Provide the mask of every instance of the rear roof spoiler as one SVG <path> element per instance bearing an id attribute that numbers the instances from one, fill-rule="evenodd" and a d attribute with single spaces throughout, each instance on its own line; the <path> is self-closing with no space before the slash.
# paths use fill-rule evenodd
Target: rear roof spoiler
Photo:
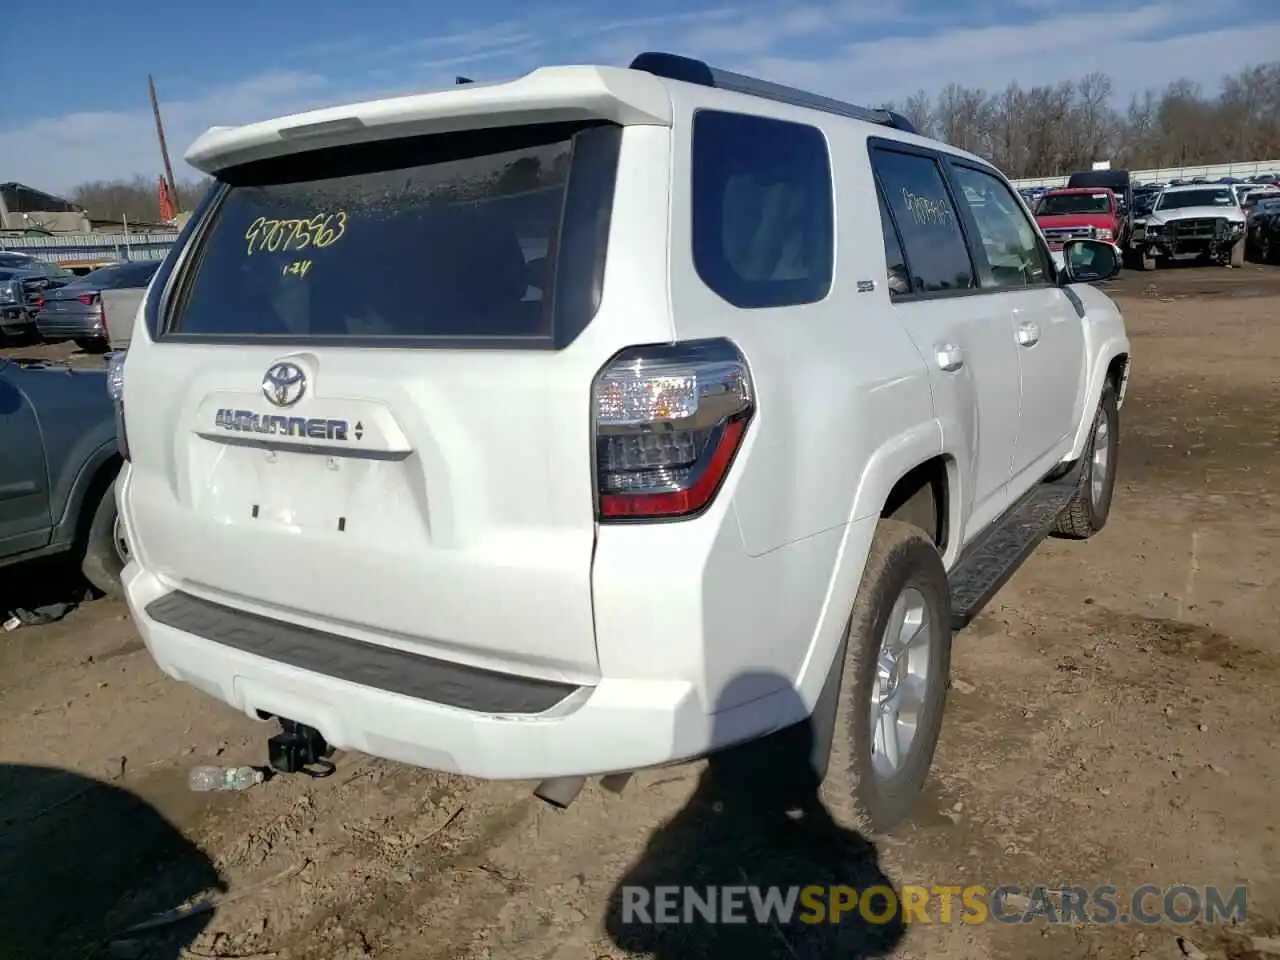
<path id="1" fill-rule="evenodd" d="M 440 91 L 320 109 L 242 126 L 210 128 L 185 153 L 186 162 L 208 174 L 249 162 L 328 147 L 432 133 L 507 125 L 602 120 L 624 125 L 672 125 L 672 100 L 663 80 L 643 72 L 614 67 L 566 66 L 540 68 L 518 79 L 495 83 L 465 82 Z"/>

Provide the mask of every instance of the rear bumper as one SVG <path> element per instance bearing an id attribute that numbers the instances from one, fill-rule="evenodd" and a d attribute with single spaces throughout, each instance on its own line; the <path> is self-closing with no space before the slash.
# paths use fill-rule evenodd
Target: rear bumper
<path id="1" fill-rule="evenodd" d="M 123 579 L 129 606 L 147 648 L 162 671 L 256 718 L 264 714 L 286 717 L 318 729 L 332 745 L 429 769 L 488 779 L 523 779 L 600 774 L 657 766 L 701 756 L 717 746 L 712 729 L 748 728 L 790 706 L 796 697 L 789 689 L 775 694 L 778 710 L 770 709 L 769 696 L 726 712 L 742 716 L 706 715 L 692 683 L 674 680 L 603 679 L 593 687 L 583 689 L 543 715 L 512 717 L 458 709 L 334 678 L 256 655 L 162 624 L 147 613 L 147 606 L 171 591 L 135 561 L 126 568 Z"/>
<path id="2" fill-rule="evenodd" d="M 6 307 L 0 309 L 0 333 L 11 335 L 20 335 L 35 332 L 36 326 L 34 316 L 25 308 L 16 308 Z"/>
<path id="3" fill-rule="evenodd" d="M 86 318 L 51 316 L 42 313 L 36 316 L 35 322 L 41 336 L 48 340 L 62 339 L 66 340 L 75 339 L 105 339 L 106 334 L 99 320 L 87 317 Z"/>

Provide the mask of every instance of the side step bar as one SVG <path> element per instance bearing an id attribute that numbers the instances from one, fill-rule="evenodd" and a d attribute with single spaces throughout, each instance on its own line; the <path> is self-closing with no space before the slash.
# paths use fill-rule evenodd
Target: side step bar
<path id="1" fill-rule="evenodd" d="M 1050 532 L 1055 522 L 1070 502 L 1081 482 L 1082 464 L 1078 462 L 1069 473 L 1057 480 L 1041 483 L 999 517 L 962 555 L 950 574 L 953 632 L 964 629 L 1004 585 Z"/>

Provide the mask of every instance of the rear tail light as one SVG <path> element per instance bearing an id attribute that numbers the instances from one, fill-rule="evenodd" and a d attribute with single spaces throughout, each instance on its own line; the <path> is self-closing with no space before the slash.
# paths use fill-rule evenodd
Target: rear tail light
<path id="1" fill-rule="evenodd" d="M 729 470 L 755 410 L 754 390 L 746 359 L 728 340 L 707 340 L 668 345 L 629 348 L 612 359 L 597 376 L 593 388 L 594 440 L 597 470 L 598 515 L 601 521 L 683 518 L 698 514 L 711 503 Z"/>
<path id="2" fill-rule="evenodd" d="M 82 305 L 92 305 L 97 300 L 99 295 L 96 293 L 90 293 L 79 295 L 77 299 Z"/>
<path id="3" fill-rule="evenodd" d="M 126 461 L 130 460 L 130 455 L 125 427 L 123 390 L 124 386 L 124 363 L 127 352 L 108 353 L 107 380 L 107 389 L 114 405 L 118 448 L 121 455 Z"/>

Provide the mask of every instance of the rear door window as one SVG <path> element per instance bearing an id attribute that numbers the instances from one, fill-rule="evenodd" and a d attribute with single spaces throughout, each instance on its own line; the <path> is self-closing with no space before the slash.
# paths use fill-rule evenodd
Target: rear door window
<path id="1" fill-rule="evenodd" d="M 929 156 L 876 148 L 873 152 L 873 167 L 898 227 L 911 277 L 911 294 L 928 294 L 971 289 L 977 286 L 973 266 L 958 215 L 936 160 Z"/>
<path id="2" fill-rule="evenodd" d="M 536 338 L 549 336 L 552 321 L 549 300 L 563 217 L 581 216 L 565 198 L 579 124 L 476 131 L 388 141 L 296 155 L 237 168 L 222 175 L 224 194 L 215 207 L 168 315 L 167 332 L 190 336 L 378 341 L 412 338 Z M 591 209 L 586 219 L 607 225 L 608 210 Z M 603 230 L 591 236 L 595 248 L 603 246 Z"/>

